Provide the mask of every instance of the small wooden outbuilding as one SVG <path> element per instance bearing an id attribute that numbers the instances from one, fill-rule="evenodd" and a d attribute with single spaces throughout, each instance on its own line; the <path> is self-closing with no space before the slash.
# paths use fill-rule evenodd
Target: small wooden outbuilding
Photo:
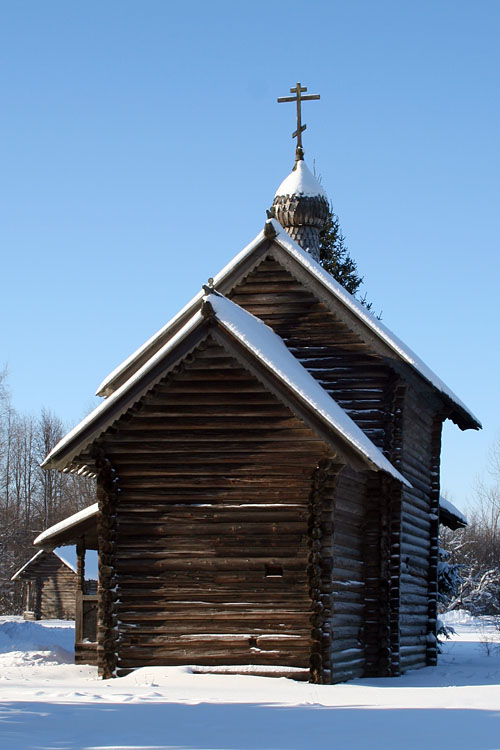
<path id="1" fill-rule="evenodd" d="M 98 392 L 106 400 L 58 444 L 44 462 L 45 468 L 94 473 L 98 481 L 99 615 L 97 656 L 101 673 L 108 678 L 139 666 L 189 664 L 233 670 L 274 671 L 328 684 L 358 676 L 386 676 L 437 663 L 436 626 L 441 423 L 449 417 L 462 429 L 481 427 L 475 416 L 415 354 L 339 285 L 318 263 L 318 232 L 328 207 L 325 195 L 299 156 L 297 166 L 278 191 L 265 229 L 214 278 L 183 310 L 103 382 Z"/>
<path id="2" fill-rule="evenodd" d="M 97 591 L 97 581 L 85 579 L 85 560 L 87 550 L 97 550 L 97 523 L 98 505 L 94 504 L 78 512 L 43 532 L 35 539 L 34 544 L 46 551 L 37 553 L 50 555 L 52 549 L 72 545 L 76 545 L 76 569 L 74 574 L 73 597 L 73 617 L 75 621 L 75 663 L 95 664 L 97 660 L 97 606 L 98 602 Z"/>
<path id="3" fill-rule="evenodd" d="M 75 619 L 75 596 L 77 576 L 76 571 L 69 562 L 55 552 L 40 550 L 19 570 L 13 575 L 12 580 L 19 580 L 23 581 L 24 618 L 32 620 L 47 619 Z"/>

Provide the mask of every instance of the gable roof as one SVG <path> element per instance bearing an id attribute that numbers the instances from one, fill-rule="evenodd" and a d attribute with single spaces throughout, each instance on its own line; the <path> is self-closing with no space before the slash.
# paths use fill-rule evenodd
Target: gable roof
<path id="1" fill-rule="evenodd" d="M 192 349 L 202 338 L 195 333 L 214 334 L 217 340 L 254 372 L 275 395 L 289 405 L 296 414 L 312 427 L 326 443 L 332 445 L 352 463 L 356 466 L 356 458 L 370 469 L 384 471 L 407 486 L 411 486 L 346 413 L 292 354 L 278 335 L 260 320 L 220 294 L 210 291 L 204 298 L 201 312 L 196 312 L 184 327 L 179 331 L 138 371 L 62 440 L 50 453 L 42 464 L 44 468 L 76 468 L 75 459 L 159 379 L 165 376 L 169 363 L 173 367 L 188 351 L 180 346 L 191 336 Z"/>
<path id="2" fill-rule="evenodd" d="M 42 549 L 37 552 L 34 556 L 11 577 L 11 581 L 17 580 L 19 578 L 27 578 L 29 573 L 30 568 L 40 560 L 42 556 L 54 554 L 66 567 L 74 573 L 76 573 L 75 567 L 54 550 L 50 551 L 46 551 Z"/>
<path id="3" fill-rule="evenodd" d="M 263 231 L 227 265 L 214 278 L 214 284 L 221 293 L 226 294 L 268 254 L 273 256 L 317 294 L 323 302 L 341 316 L 349 327 L 357 332 L 360 337 L 378 348 L 379 352 L 389 360 L 394 360 L 407 366 L 442 395 L 447 403 L 453 408 L 452 419 L 463 429 L 471 428 L 478 429 L 482 426 L 478 419 L 441 379 L 404 343 L 364 307 L 290 237 L 275 219 L 268 219 Z M 178 331 L 201 305 L 204 292 L 200 291 L 186 306 L 140 348 L 111 373 L 99 386 L 97 395 L 108 397 L 125 382 Z"/>

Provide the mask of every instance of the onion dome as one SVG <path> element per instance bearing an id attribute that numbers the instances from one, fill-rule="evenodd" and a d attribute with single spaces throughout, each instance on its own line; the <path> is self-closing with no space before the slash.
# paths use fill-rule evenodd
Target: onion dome
<path id="1" fill-rule="evenodd" d="M 319 234 L 325 223 L 328 215 L 329 207 L 327 195 L 300 155 L 292 172 L 281 184 L 276 192 L 271 209 L 272 214 L 290 236 L 294 240 L 316 260 L 319 261 L 320 245 Z"/>

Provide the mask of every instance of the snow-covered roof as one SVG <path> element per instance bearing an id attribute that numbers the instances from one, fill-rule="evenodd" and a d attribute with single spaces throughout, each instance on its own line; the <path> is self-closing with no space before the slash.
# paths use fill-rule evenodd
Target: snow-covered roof
<path id="1" fill-rule="evenodd" d="M 258 318 L 219 294 L 209 294 L 203 300 L 211 306 L 219 323 L 232 334 L 250 351 L 304 403 L 308 405 L 319 417 L 356 451 L 376 467 L 390 474 L 407 486 L 412 486 L 393 466 L 347 414 L 293 355 L 275 332 Z"/>
<path id="2" fill-rule="evenodd" d="M 323 188 L 303 160 L 299 160 L 294 169 L 282 182 L 275 193 L 275 197 L 282 196 L 289 196 L 294 195 L 308 197 L 322 197 L 328 200 L 327 195 Z"/>
<path id="3" fill-rule="evenodd" d="M 44 554 L 44 550 L 40 550 L 11 577 L 11 581 L 13 581 L 17 579 L 26 569 L 29 566 L 39 557 Z"/>
<path id="4" fill-rule="evenodd" d="M 305 268 L 327 289 L 342 303 L 399 357 L 413 368 L 427 381 L 440 392 L 447 396 L 452 402 L 466 412 L 480 428 L 480 422 L 468 408 L 454 393 L 412 350 L 373 315 L 317 262 L 296 243 L 289 236 L 276 220 L 271 219 L 277 233 L 276 241 L 296 260 Z"/>
<path id="5" fill-rule="evenodd" d="M 176 314 L 149 339 L 111 372 L 101 383 L 96 391 L 96 395 L 107 397 L 117 389 L 116 383 L 128 378 L 140 366 L 141 358 L 148 358 L 163 345 L 173 332 L 186 321 L 201 304 L 205 292 L 201 288 L 198 293 Z M 213 279 L 214 287 L 218 288 L 227 278 L 248 256 L 266 240 L 265 231 L 263 230 L 232 259 Z"/>
<path id="6" fill-rule="evenodd" d="M 227 331 L 276 377 L 333 432 L 373 468 L 385 471 L 406 485 L 411 486 L 354 422 L 292 354 L 277 334 L 261 321 L 218 293 L 209 293 L 204 296 L 204 304 L 209 305 L 217 323 Z M 65 468 L 132 405 L 127 396 L 132 391 L 134 401 L 140 398 L 153 384 L 146 376 L 153 369 L 158 380 L 166 373 L 156 366 L 183 341 L 185 337 L 205 321 L 204 315 L 200 310 L 137 372 L 57 444 L 41 465 L 46 468 Z M 77 514 L 46 531 L 35 540 L 35 544 L 47 543 L 55 533 L 82 519 Z"/>
<path id="7" fill-rule="evenodd" d="M 452 503 L 441 495 L 440 494 L 439 501 L 441 522 L 453 529 L 462 528 L 468 525 L 468 521 L 465 515 Z"/>
<path id="8" fill-rule="evenodd" d="M 276 219 L 269 219 L 266 223 L 266 228 L 214 277 L 214 286 L 221 291 L 227 292 L 224 286 L 230 278 L 238 280 L 237 269 L 245 265 L 245 274 L 249 271 L 247 266 L 249 257 L 274 235 L 273 245 L 284 252 L 309 274 L 311 278 L 320 283 L 323 290 L 348 311 L 368 333 L 384 343 L 397 358 L 410 366 L 426 381 L 451 401 L 467 419 L 467 427 L 481 428 L 479 420 L 442 380 L 404 343 L 362 305 L 317 262 L 295 242 L 291 239 Z M 109 396 L 123 381 L 129 377 L 168 340 L 201 304 L 204 292 L 200 291 L 185 307 L 141 347 L 110 374 L 99 386 L 98 395 Z M 272 244 L 268 251 L 272 254 Z M 257 257 L 256 264 L 261 260 Z"/>
<path id="9" fill-rule="evenodd" d="M 69 529 L 98 514 L 98 502 L 72 515 L 49 528 L 36 537 L 33 544 L 38 546 L 45 545 L 49 545 L 54 536 L 61 532 Z"/>
<path id="10" fill-rule="evenodd" d="M 34 563 L 37 559 L 45 554 L 50 554 L 43 550 L 39 550 L 34 556 L 11 577 L 11 581 L 15 580 L 30 566 Z M 59 551 L 53 550 L 53 552 L 59 560 L 69 568 L 72 572 L 76 573 L 76 569 L 74 565 L 69 562 L 64 556 L 59 553 Z"/>
<path id="11" fill-rule="evenodd" d="M 65 548 L 61 549 L 59 548 L 53 550 L 53 554 L 54 554 L 69 568 L 76 573 L 77 571 L 75 562 L 69 558 L 73 558 L 73 555 L 68 555 Z"/>

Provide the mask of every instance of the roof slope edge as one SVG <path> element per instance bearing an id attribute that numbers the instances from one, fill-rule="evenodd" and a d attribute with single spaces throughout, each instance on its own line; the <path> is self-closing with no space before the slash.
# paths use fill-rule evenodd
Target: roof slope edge
<path id="1" fill-rule="evenodd" d="M 95 503 L 75 513 L 50 527 L 37 536 L 33 542 L 34 546 L 42 546 L 45 544 L 50 544 L 50 539 L 60 532 L 78 525 L 92 517 L 97 516 L 98 512 L 98 503 Z"/>
<path id="2" fill-rule="evenodd" d="M 204 298 L 204 310 L 195 313 L 185 326 L 162 347 L 147 363 L 75 428 L 63 438 L 42 463 L 42 468 L 72 468 L 73 459 L 85 450 L 139 398 L 151 387 L 150 372 L 162 371 L 161 375 L 155 375 L 155 380 L 164 376 L 165 370 L 161 370 L 162 362 L 169 356 L 177 362 L 176 353 L 182 346 L 188 334 L 206 324 L 206 309 L 208 305 L 212 313 L 213 324 L 229 331 L 245 349 L 273 375 L 281 380 L 297 400 L 306 406 L 331 432 L 360 457 L 372 469 L 384 471 L 407 486 L 412 486 L 397 470 L 354 422 L 293 355 L 275 332 L 256 317 L 218 293 L 209 293 Z M 39 545 L 47 541 L 47 532 L 43 532 L 34 542 Z"/>
<path id="3" fill-rule="evenodd" d="M 260 260 L 260 251 L 268 245 L 271 239 L 318 282 L 325 290 L 350 311 L 369 332 L 380 340 L 402 361 L 411 367 L 428 383 L 454 405 L 465 421 L 464 428 L 481 429 L 480 421 L 443 381 L 402 341 L 370 313 L 304 250 L 292 240 L 276 219 L 269 219 L 261 232 L 215 276 L 214 285 L 223 293 L 229 292 L 226 287 L 233 276 L 238 280 L 237 270 L 244 265 L 244 275 Z M 100 385 L 97 394 L 108 397 L 130 377 L 141 368 L 146 360 L 155 354 L 201 305 L 204 293 L 201 289 L 198 294 L 176 315 L 152 337 L 108 376 Z M 257 254 L 253 264 L 247 265 L 253 253 Z"/>
<path id="4" fill-rule="evenodd" d="M 125 360 L 102 381 L 96 392 L 96 396 L 108 397 L 141 367 L 144 363 L 144 359 L 153 356 L 188 319 L 200 307 L 205 292 L 201 289 L 187 304 L 148 340 Z M 270 244 L 265 228 L 223 268 L 214 278 L 214 286 L 220 287 L 254 251 L 264 244 Z M 252 269 L 245 269 L 245 273 Z M 256 258 L 256 264 L 260 258 Z M 222 286 L 221 291 L 225 291 Z"/>
<path id="5" fill-rule="evenodd" d="M 249 351 L 289 388 L 293 393 L 345 442 L 355 451 L 362 456 L 371 467 L 386 472 L 408 487 L 412 486 L 389 461 L 347 414 L 293 355 L 279 336 L 262 321 L 230 300 L 217 293 L 211 293 L 204 298 L 204 303 L 210 306 L 218 323 L 231 333 Z"/>
<path id="6" fill-rule="evenodd" d="M 332 294 L 342 303 L 372 332 L 381 340 L 403 361 L 409 365 L 430 384 L 449 399 L 462 411 L 467 414 L 476 429 L 481 428 L 481 424 L 479 420 L 445 383 L 398 337 L 372 314 L 316 261 L 290 238 L 283 228 L 275 219 L 268 220 L 273 226 L 276 232 L 276 242 Z"/>

